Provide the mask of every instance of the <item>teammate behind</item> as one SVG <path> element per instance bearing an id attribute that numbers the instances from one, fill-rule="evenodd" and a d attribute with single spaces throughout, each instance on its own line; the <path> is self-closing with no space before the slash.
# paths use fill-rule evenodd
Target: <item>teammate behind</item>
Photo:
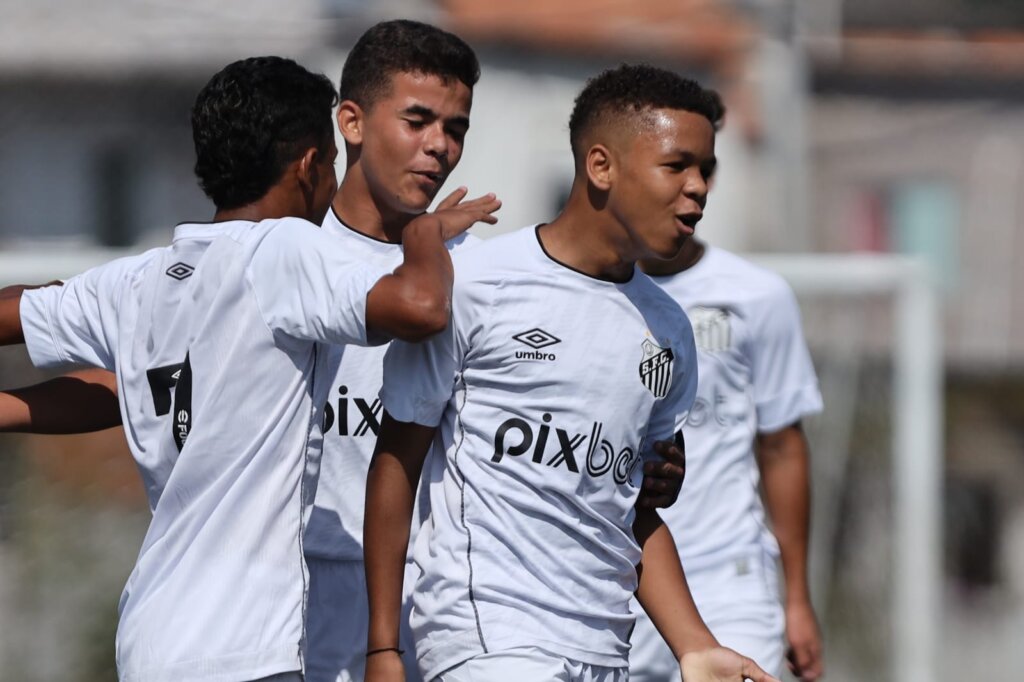
<path id="1" fill-rule="evenodd" d="M 809 514 L 809 450 L 799 422 L 802 417 L 821 410 L 821 395 L 801 329 L 799 310 L 794 295 L 782 278 L 723 250 L 691 239 L 671 261 L 643 261 L 642 268 L 686 310 L 693 324 L 698 353 L 699 379 L 696 403 L 686 420 L 678 424 L 686 437 L 688 474 L 682 498 L 662 515 L 672 530 L 694 599 L 709 628 L 722 643 L 748 654 L 767 670 L 781 675 L 784 642 L 789 642 L 789 669 L 801 679 L 811 682 L 823 674 L 821 638 L 810 600 L 806 572 Z M 632 637 L 631 679 L 640 682 L 679 680 L 672 655 L 642 612 Z M 775 569 L 781 551 L 785 590 L 785 609 L 780 603 Z M 775 535 L 766 525 L 765 509 L 758 491 L 759 478 Z"/>
<path id="2" fill-rule="evenodd" d="M 593 79 L 578 98 L 569 127 L 577 172 L 567 207 L 554 222 L 497 237 L 456 258 L 453 316 L 447 331 L 421 344 L 393 343 L 385 360 L 383 402 L 386 410 L 368 483 L 364 542 L 370 605 L 367 681 L 403 679 L 398 650 L 403 571 L 413 497 L 426 455 L 436 437 L 440 450 L 429 466 L 430 516 L 416 543 L 415 560 L 422 572 L 415 589 L 412 622 L 421 670 L 427 680 L 626 680 L 631 599 L 634 590 L 671 647 L 689 682 L 771 678 L 746 658 L 718 646 L 695 610 L 669 533 L 654 511 L 635 508 L 641 459 L 648 456 L 654 442 L 670 439 L 692 403 L 696 384 L 695 352 L 690 325 L 678 305 L 634 266 L 639 258 L 675 256 L 700 219 L 713 166 L 715 127 L 721 113 L 718 98 L 695 83 L 655 67 L 624 66 Z"/>
<path id="3" fill-rule="evenodd" d="M 376 267 L 354 267 L 331 237 L 304 220 L 322 220 L 336 189 L 330 112 L 338 97 L 330 81 L 288 60 L 270 57 L 237 61 L 219 72 L 201 92 L 192 113 L 198 177 L 217 208 L 213 223 L 178 225 L 172 245 L 96 268 L 59 286 L 30 291 L 8 289 L 0 299 L 0 344 L 25 342 L 36 365 L 83 363 L 115 370 L 123 420 L 149 496 L 153 519 L 121 602 L 117 644 L 118 676 L 123 680 L 250 680 L 283 674 L 301 679 L 306 580 L 300 540 L 318 475 L 321 416 L 328 386 L 322 375 L 326 357 L 319 343 L 365 343 L 394 337 L 418 340 L 445 327 L 450 302 L 451 263 L 443 242 L 478 220 L 491 221 L 498 202 L 491 196 L 449 207 L 406 226 L 404 261 L 391 275 Z"/>

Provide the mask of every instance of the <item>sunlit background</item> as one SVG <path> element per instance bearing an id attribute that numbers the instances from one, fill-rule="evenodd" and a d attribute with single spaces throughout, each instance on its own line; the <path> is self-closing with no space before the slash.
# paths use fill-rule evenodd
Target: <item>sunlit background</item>
<path id="1" fill-rule="evenodd" d="M 754 256 L 783 273 L 797 289 L 827 408 L 810 423 L 815 475 L 812 587 L 826 637 L 827 678 L 838 682 L 1015 679 L 1024 665 L 1024 301 L 1024 191 L 1024 2 L 1016 0 L 302 0 L 142 1 L 0 0 L 0 285 L 70 275 L 111 256 L 107 249 L 134 251 L 168 242 L 177 221 L 210 219 L 213 209 L 194 183 L 188 110 L 200 86 L 227 61 L 260 54 L 287 55 L 338 80 L 347 48 L 378 20 L 402 17 L 424 20 L 455 31 L 476 49 L 483 65 L 464 158 L 448 185 L 499 193 L 505 204 L 497 227 L 474 230 L 483 237 L 557 215 L 572 180 L 567 125 L 573 98 L 588 77 L 623 61 L 650 61 L 690 75 L 722 91 L 729 111 L 717 148 L 720 170 L 699 235 L 712 243 Z M 149 519 L 141 485 L 119 430 L 83 437 L 1 437 L 0 442 L 0 679 L 31 682 L 115 680 L 113 645 L 117 601 Z M 41 378 L 18 348 L 0 351 L 0 387 L 20 385 Z"/>

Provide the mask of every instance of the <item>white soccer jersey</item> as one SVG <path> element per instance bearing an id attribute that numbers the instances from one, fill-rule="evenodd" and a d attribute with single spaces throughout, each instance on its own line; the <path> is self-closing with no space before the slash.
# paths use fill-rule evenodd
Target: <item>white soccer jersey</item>
<path id="1" fill-rule="evenodd" d="M 328 375 L 335 376 L 325 409 L 323 457 L 319 484 L 305 539 L 306 556 L 335 560 L 363 561 L 363 521 L 367 472 L 376 441 L 381 415 L 380 393 L 386 345 L 372 347 L 332 346 L 327 348 Z M 403 258 L 401 245 L 375 239 L 354 230 L 342 223 L 332 208 L 323 222 L 323 230 L 336 237 L 345 256 L 354 263 L 368 263 L 390 271 L 400 265 Z M 448 249 L 454 253 L 481 241 L 477 238 L 465 233 L 448 242 Z M 414 536 L 418 526 L 418 510 L 411 529 Z"/>
<path id="2" fill-rule="evenodd" d="M 383 271 L 372 267 L 354 267 L 333 238 L 303 220 L 278 220 L 178 226 L 172 246 L 97 268 L 58 286 L 24 293 L 21 308 L 28 347 L 36 365 L 82 362 L 116 370 L 126 434 L 147 486 L 154 515 L 123 596 L 116 648 L 121 681 L 249 680 L 301 668 L 305 583 L 301 542 L 305 514 L 313 499 L 319 463 L 320 424 L 328 383 L 321 380 L 325 356 L 317 342 L 366 343 L 365 297 Z"/>
<path id="3" fill-rule="evenodd" d="M 723 250 L 709 247 L 696 265 L 676 275 L 652 278 L 688 312 L 698 349 L 699 377 L 697 398 L 683 426 L 686 445 L 687 475 L 678 502 L 661 513 L 677 541 L 680 556 L 687 570 L 696 570 L 722 561 L 767 553 L 777 558 L 779 547 L 767 526 L 759 489 L 759 470 L 752 450 L 756 433 L 776 431 L 821 410 L 822 402 L 810 356 L 803 336 L 798 305 L 790 288 L 781 277 Z"/>
<path id="4" fill-rule="evenodd" d="M 433 456 L 429 473 L 431 514 L 416 543 L 415 559 L 424 573 L 415 590 L 412 623 L 420 666 L 426 680 L 473 655 L 531 645 L 592 666 L 625 667 L 632 617 L 629 610 L 640 553 L 631 529 L 642 469 L 638 464 L 654 439 L 668 439 L 692 402 L 697 377 L 691 327 L 678 305 L 638 270 L 628 283 L 617 284 L 593 278 L 556 262 L 545 253 L 533 227 L 487 241 L 455 259 L 453 318 L 446 332 L 422 344 L 393 343 L 386 357 L 382 401 L 396 420 L 440 427 L 437 444 L 444 456 Z"/>

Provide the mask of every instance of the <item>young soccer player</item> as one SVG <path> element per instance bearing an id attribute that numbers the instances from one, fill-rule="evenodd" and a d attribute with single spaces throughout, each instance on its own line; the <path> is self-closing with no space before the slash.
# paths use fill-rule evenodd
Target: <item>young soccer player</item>
<path id="1" fill-rule="evenodd" d="M 452 270 L 444 243 L 479 219 L 489 221 L 498 204 L 492 195 L 473 202 L 449 202 L 445 209 L 412 222 L 405 229 L 404 262 L 391 274 L 375 266 L 354 266 L 334 238 L 301 219 L 321 221 L 336 190 L 330 112 L 338 97 L 330 81 L 285 59 L 258 58 L 229 64 L 201 91 L 193 111 L 198 177 L 217 208 L 213 223 L 179 225 L 172 246 L 108 264 L 58 286 L 0 296 L 0 343 L 25 341 L 36 364 L 80 362 L 115 370 L 123 419 L 150 498 L 154 518 L 122 600 L 117 651 L 119 674 L 123 680 L 250 680 L 280 674 L 301 678 L 306 580 L 300 542 L 318 471 L 321 415 L 326 396 L 324 343 L 364 343 L 396 337 L 416 340 L 445 327 Z"/>
<path id="2" fill-rule="evenodd" d="M 718 646 L 694 609 L 669 533 L 654 511 L 635 508 L 640 463 L 656 439 L 669 440 L 689 408 L 696 388 L 695 350 L 690 326 L 680 307 L 634 265 L 639 258 L 675 256 L 701 216 L 714 159 L 714 131 L 720 112 L 717 97 L 690 81 L 654 67 L 624 66 L 591 80 L 577 100 L 569 128 L 577 172 L 567 207 L 555 221 L 493 239 L 456 258 L 452 321 L 445 332 L 422 344 L 393 343 L 386 356 L 382 397 L 385 413 L 368 483 L 364 541 L 370 606 L 367 681 L 402 680 L 399 634 L 403 573 L 414 493 L 428 449 L 435 443 L 439 451 L 429 466 L 430 516 L 416 541 L 415 560 L 422 572 L 415 587 L 412 623 L 422 673 L 427 680 L 625 680 L 632 618 L 628 605 L 634 590 L 673 650 L 688 681 L 772 679 L 748 659 Z"/>
<path id="3" fill-rule="evenodd" d="M 746 653 L 772 674 L 781 675 L 784 642 L 789 642 L 789 669 L 802 680 L 812 682 L 822 675 L 822 643 L 809 595 L 806 573 L 809 508 L 809 450 L 800 425 L 802 417 L 821 410 L 821 397 L 801 328 L 799 311 L 793 293 L 782 278 L 723 250 L 691 239 L 671 261 L 643 261 L 643 269 L 686 310 L 692 322 L 698 351 L 699 379 L 696 403 L 686 419 L 678 423 L 686 437 L 688 474 L 682 498 L 662 515 L 672 530 L 694 599 L 706 623 L 721 643 Z M 648 682 L 678 679 L 672 655 L 642 612 L 632 637 L 631 679 Z M 786 607 L 780 605 L 776 572 L 781 548 Z M 760 479 L 774 534 L 768 527 L 758 485 Z"/>

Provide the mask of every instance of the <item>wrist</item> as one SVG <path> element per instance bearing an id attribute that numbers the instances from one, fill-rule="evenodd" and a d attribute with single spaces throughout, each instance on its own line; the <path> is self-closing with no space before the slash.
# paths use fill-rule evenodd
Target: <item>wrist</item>
<path id="1" fill-rule="evenodd" d="M 442 220 L 432 213 L 424 213 L 412 220 L 403 230 L 403 242 L 407 240 L 410 236 L 417 239 L 436 237 L 443 240 L 443 224 Z"/>

